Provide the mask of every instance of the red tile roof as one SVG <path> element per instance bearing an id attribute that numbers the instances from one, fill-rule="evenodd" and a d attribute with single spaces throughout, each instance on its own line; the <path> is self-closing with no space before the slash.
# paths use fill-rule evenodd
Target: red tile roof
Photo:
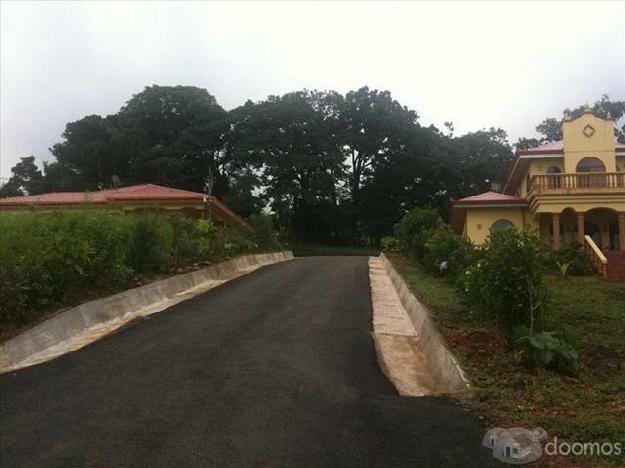
<path id="1" fill-rule="evenodd" d="M 466 204 L 493 203 L 525 203 L 524 199 L 514 196 L 491 191 L 489 191 L 484 193 L 476 195 L 463 198 L 455 201 L 454 204 Z"/>
<path id="2" fill-rule="evenodd" d="M 554 142 L 541 145 L 537 147 L 523 150 L 518 150 L 516 155 L 544 154 L 555 153 L 564 153 L 564 144 L 563 140 L 559 140 Z M 615 150 L 620 151 L 625 150 L 625 144 L 620 143 L 617 141 L 615 141 Z"/>
<path id="3" fill-rule="evenodd" d="M 91 192 L 61 192 L 15 197 L 0 198 L 0 205 L 23 205 L 44 204 L 48 205 L 63 204 L 77 204 L 86 202 L 95 203 L 106 203 L 110 201 L 135 200 L 204 200 L 205 194 L 170 188 L 151 184 L 137 185 Z"/>

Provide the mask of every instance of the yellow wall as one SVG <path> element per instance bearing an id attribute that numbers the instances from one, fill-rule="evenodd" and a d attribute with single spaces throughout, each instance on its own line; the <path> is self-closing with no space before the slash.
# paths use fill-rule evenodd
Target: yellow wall
<path id="1" fill-rule="evenodd" d="M 521 198 L 525 198 L 527 195 L 527 176 L 530 178 L 535 175 L 547 174 L 550 167 L 558 167 L 563 174 L 565 170 L 564 158 L 545 157 L 543 158 L 538 158 L 531 161 L 526 172 L 525 173 L 519 188 L 518 194 Z"/>
<path id="2" fill-rule="evenodd" d="M 490 234 L 490 228 L 493 223 L 501 219 L 506 219 L 513 223 L 518 228 L 524 228 L 524 208 L 501 208 L 495 207 L 493 208 L 468 208 L 466 212 L 466 217 L 464 231 L 467 238 L 472 242 L 476 244 L 482 244 Z"/>
<path id="3" fill-rule="evenodd" d="M 594 116 L 591 112 L 587 112 L 577 119 L 570 121 L 565 121 L 563 125 L 565 164 L 565 173 L 575 173 L 578 162 L 585 157 L 595 157 L 599 159 L 604 163 L 607 172 L 616 172 L 615 160 L 614 139 L 614 122 L 611 120 L 605 120 Z M 594 128 L 594 133 L 591 137 L 584 135 L 584 129 L 588 124 Z"/>

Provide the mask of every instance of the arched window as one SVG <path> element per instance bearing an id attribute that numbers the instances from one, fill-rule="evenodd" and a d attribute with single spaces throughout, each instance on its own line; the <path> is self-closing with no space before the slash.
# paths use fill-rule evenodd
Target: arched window
<path id="1" fill-rule="evenodd" d="M 510 221 L 506 219 L 499 219 L 492 224 L 490 229 L 492 233 L 499 232 L 512 228 L 513 227 L 514 227 L 513 223 Z"/>
<path id="2" fill-rule="evenodd" d="M 606 168 L 602 161 L 594 157 L 586 157 L 579 161 L 576 168 L 576 172 L 581 173 L 591 173 L 588 175 L 579 176 L 578 186 L 582 188 L 595 188 L 604 187 L 606 183 L 605 175 L 596 173 L 606 173 Z"/>
<path id="3" fill-rule="evenodd" d="M 553 167 L 548 168 L 547 173 L 550 174 L 557 174 L 561 173 L 561 169 L 560 168 L 556 166 L 551 166 Z"/>
<path id="4" fill-rule="evenodd" d="M 599 172 L 605 172 L 606 170 L 605 166 L 602 161 L 597 158 L 593 157 L 586 157 L 579 161 L 576 168 L 576 172 L 580 173 L 586 173 L 590 172 L 594 173 Z"/>

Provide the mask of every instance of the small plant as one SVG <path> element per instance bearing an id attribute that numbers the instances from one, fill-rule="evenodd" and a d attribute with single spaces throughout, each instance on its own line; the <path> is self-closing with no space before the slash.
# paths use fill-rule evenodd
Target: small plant
<path id="1" fill-rule="evenodd" d="M 568 276 L 568 272 L 571 264 L 570 262 L 564 262 L 556 261 L 556 263 L 559 272 L 562 277 L 566 277 Z"/>
<path id="2" fill-rule="evenodd" d="M 515 331 L 513 342 L 517 349 L 516 357 L 519 362 L 524 362 L 533 367 L 540 367 L 551 368 L 559 371 L 573 374 L 577 372 L 579 367 L 579 354 L 566 340 L 562 338 L 558 332 L 535 332 L 527 328 L 523 327 Z"/>
<path id="3" fill-rule="evenodd" d="M 559 250 L 555 250 L 549 251 L 546 257 L 547 261 L 547 265 L 549 269 L 555 269 L 560 272 L 560 265 L 568 262 L 567 275 L 580 276 L 593 274 L 595 270 L 592 264 L 585 254 L 583 249 L 580 244 L 574 241 L 571 241 L 563 244 Z"/>

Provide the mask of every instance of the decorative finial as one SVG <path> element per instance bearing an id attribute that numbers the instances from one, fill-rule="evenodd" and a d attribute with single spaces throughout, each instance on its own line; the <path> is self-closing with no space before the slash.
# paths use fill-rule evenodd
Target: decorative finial
<path id="1" fill-rule="evenodd" d="M 571 121 L 571 114 L 569 109 L 565 109 L 563 115 L 564 113 L 564 121 Z"/>
<path id="2" fill-rule="evenodd" d="M 585 103 L 583 107 L 583 113 L 587 114 L 588 113 L 592 113 L 592 110 L 588 104 L 589 103 Z"/>
<path id="3" fill-rule="evenodd" d="M 613 120 L 613 119 L 610 112 L 608 111 L 605 118 L 607 120 Z"/>

